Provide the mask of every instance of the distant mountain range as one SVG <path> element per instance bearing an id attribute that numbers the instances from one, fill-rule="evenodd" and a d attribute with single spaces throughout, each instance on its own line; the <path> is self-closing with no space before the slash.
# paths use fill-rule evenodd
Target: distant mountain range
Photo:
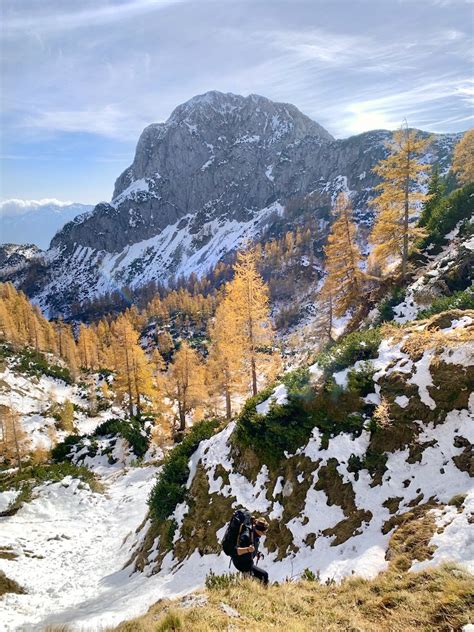
<path id="1" fill-rule="evenodd" d="M 10 199 L 0 203 L 0 243 L 21 244 L 34 244 L 43 250 L 47 249 L 54 234 L 66 224 L 79 215 L 93 209 L 93 205 L 59 201 L 55 199 L 32 200 Z"/>
<path id="2" fill-rule="evenodd" d="M 328 230 L 330 202 L 340 190 L 349 191 L 353 202 L 355 217 L 360 224 L 369 225 L 372 219 L 367 203 L 378 180 L 372 169 L 387 153 L 386 144 L 392 133 L 385 130 L 370 131 L 344 140 L 336 140 L 323 128 L 290 104 L 277 103 L 258 95 L 246 97 L 213 91 L 196 97 L 176 108 L 166 122 L 148 126 L 140 136 L 133 164 L 118 177 L 111 202 L 98 204 L 92 211 L 69 222 L 56 234 L 32 283 L 30 274 L 26 290 L 46 312 L 67 314 L 69 304 L 126 286 L 137 287 L 151 280 L 166 282 L 173 277 L 195 273 L 202 274 L 250 239 L 264 237 L 275 223 L 285 218 L 285 208 L 292 207 L 294 217 L 300 207 L 309 207 L 322 235 Z M 453 148 L 463 134 L 437 134 L 426 156 L 426 162 L 438 162 L 442 171 L 449 168 Z M 17 284 L 23 283 L 21 274 L 14 279 Z"/>

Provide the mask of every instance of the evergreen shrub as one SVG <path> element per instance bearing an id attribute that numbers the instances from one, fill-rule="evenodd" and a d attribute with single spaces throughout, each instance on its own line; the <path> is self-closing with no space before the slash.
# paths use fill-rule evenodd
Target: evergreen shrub
<path id="1" fill-rule="evenodd" d="M 468 288 L 467 290 L 456 292 L 450 296 L 445 296 L 435 299 L 429 308 L 418 313 L 417 319 L 423 319 L 428 318 L 438 313 L 452 309 L 474 309 L 474 288 Z"/>
<path id="2" fill-rule="evenodd" d="M 347 380 L 348 390 L 358 394 L 362 397 L 374 392 L 374 383 L 373 378 L 375 371 L 373 364 L 369 361 L 365 361 L 359 368 L 348 371 Z"/>
<path id="3" fill-rule="evenodd" d="M 443 245 L 447 234 L 454 229 L 459 222 L 463 220 L 470 220 L 474 212 L 474 183 L 470 183 L 461 188 L 454 191 L 447 197 L 442 198 L 432 210 L 426 225 L 427 234 L 422 243 L 422 248 L 430 244 L 439 245 Z"/>
<path id="4" fill-rule="evenodd" d="M 111 435 L 120 435 L 129 443 L 134 453 L 137 457 L 141 457 L 147 452 L 150 442 L 150 438 L 137 418 L 133 418 L 125 420 L 113 418 L 105 421 L 96 428 L 93 434 L 94 437 L 101 437 Z"/>
<path id="5" fill-rule="evenodd" d="M 357 480 L 359 472 L 364 469 L 368 470 L 372 477 L 378 474 L 382 475 L 385 471 L 385 468 L 388 457 L 388 455 L 383 452 L 372 450 L 369 448 L 365 454 L 361 457 L 353 454 L 351 454 L 348 460 L 348 471 L 355 474 Z"/>
<path id="6" fill-rule="evenodd" d="M 179 503 L 184 501 L 187 495 L 186 483 L 189 475 L 188 461 L 197 448 L 200 442 L 211 437 L 219 426 L 219 421 L 214 419 L 203 421 L 194 425 L 186 434 L 182 442 L 170 451 L 166 457 L 156 483 L 151 491 L 148 501 L 152 517 L 157 520 L 165 520 L 170 517 Z"/>
<path id="7" fill-rule="evenodd" d="M 89 484 L 94 489 L 98 489 L 97 479 L 93 472 L 85 467 L 74 465 L 68 462 L 40 465 L 35 465 L 24 467 L 21 472 L 17 471 L 11 474 L 0 475 L 0 491 L 4 491 L 8 489 L 18 489 L 22 488 L 24 482 L 39 484 L 47 482 L 52 482 L 61 481 L 64 477 L 69 476 L 80 479 Z"/>
<path id="8" fill-rule="evenodd" d="M 50 364 L 44 354 L 35 350 L 24 348 L 19 352 L 17 361 L 14 366 L 17 371 L 40 378 L 43 375 L 64 381 L 67 384 L 72 384 L 73 382 L 69 369 L 55 364 Z"/>
<path id="9" fill-rule="evenodd" d="M 316 360 L 319 366 L 324 370 L 326 375 L 342 370 L 361 360 L 367 360 L 375 358 L 377 355 L 382 336 L 379 328 L 373 328 L 349 333 L 335 343 L 329 349 L 318 354 Z"/>
<path id="10" fill-rule="evenodd" d="M 72 448 L 84 439 L 85 435 L 73 435 L 75 434 L 65 437 L 64 441 L 60 442 L 53 448 L 51 452 L 51 456 L 54 462 L 58 463 L 66 461 L 71 452 Z"/>
<path id="11" fill-rule="evenodd" d="M 342 432 L 348 432 L 358 436 L 362 431 L 365 419 L 363 412 L 365 405 L 358 392 L 346 390 L 336 384 L 330 377 L 319 391 L 305 387 L 301 392 L 288 393 L 288 402 L 284 404 L 271 403 L 268 412 L 264 415 L 258 413 L 255 406 L 262 401 L 261 395 L 247 400 L 238 418 L 234 438 L 238 446 L 251 448 L 269 466 L 277 466 L 287 453 L 293 453 L 308 441 L 314 428 L 318 426 L 323 436 L 323 447 L 327 444 L 330 438 Z"/>
<path id="12" fill-rule="evenodd" d="M 282 376 L 281 381 L 286 386 L 289 393 L 296 393 L 300 392 L 305 389 L 309 385 L 310 381 L 310 373 L 308 367 L 301 367 L 291 371 L 287 372 Z"/>
<path id="13" fill-rule="evenodd" d="M 403 288 L 397 287 L 392 291 L 391 295 L 384 299 L 379 305 L 379 315 L 378 322 L 386 322 L 394 320 L 395 314 L 392 308 L 404 301 L 406 294 L 406 290 Z"/>

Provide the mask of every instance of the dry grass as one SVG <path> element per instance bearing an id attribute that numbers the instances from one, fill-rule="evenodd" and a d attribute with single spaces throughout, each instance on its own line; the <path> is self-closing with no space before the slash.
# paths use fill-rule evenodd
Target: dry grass
<path id="1" fill-rule="evenodd" d="M 474 310 L 450 310 L 441 314 L 437 314 L 428 319 L 414 322 L 402 327 L 397 326 L 392 323 L 383 323 L 382 328 L 382 337 L 387 338 L 392 338 L 394 343 L 404 340 L 402 351 L 408 354 L 412 357 L 416 357 L 428 349 L 433 349 L 439 352 L 448 347 L 452 347 L 474 341 L 474 326 L 471 324 L 463 328 L 446 331 L 440 330 L 448 327 L 454 319 L 464 316 L 474 317 Z"/>
<path id="2" fill-rule="evenodd" d="M 25 590 L 15 581 L 9 578 L 0 570 L 0 597 L 8 593 L 24 594 Z"/>
<path id="3" fill-rule="evenodd" d="M 114 628 L 115 632 L 207 632 L 228 630 L 254 632 L 274 631 L 279 632 L 339 632 L 344 631 L 376 632 L 445 631 L 458 630 L 473 619 L 474 588 L 472 576 L 452 565 L 416 573 L 400 573 L 389 571 L 370 581 L 359 578 L 350 578 L 337 585 L 328 586 L 306 581 L 263 587 L 253 580 L 243 580 L 235 586 L 207 592 L 208 601 L 206 605 L 187 609 L 180 607 L 180 601 L 162 601 L 151 608 L 147 615 Z M 222 604 L 228 605 L 239 613 L 239 617 L 231 617 L 223 611 Z"/>
<path id="4" fill-rule="evenodd" d="M 12 547 L 6 546 L 2 547 L 0 547 L 0 559 L 13 560 L 17 558 L 18 554 L 17 553 L 13 551 Z"/>

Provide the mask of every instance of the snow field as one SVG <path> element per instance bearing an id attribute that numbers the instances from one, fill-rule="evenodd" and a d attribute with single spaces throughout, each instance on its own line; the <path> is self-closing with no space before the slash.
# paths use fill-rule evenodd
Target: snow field
<path id="1" fill-rule="evenodd" d="M 121 571 L 131 555 L 131 549 L 135 541 L 135 531 L 143 520 L 147 510 L 146 501 L 157 471 L 153 466 L 114 472 L 102 475 L 106 486 L 106 494 L 92 493 L 88 486 L 77 479 L 66 477 L 60 482 L 43 485 L 35 490 L 36 498 L 23 506 L 15 516 L 0 519 L 0 548 L 11 547 L 18 556 L 15 560 L 0 559 L 0 570 L 27 590 L 26 595 L 8 594 L 2 598 L 2 629 L 6 631 L 40 629 L 40 622 L 50 615 L 57 614 L 61 620 L 61 612 L 78 606 L 77 618 L 87 615 L 87 600 L 99 599 L 105 609 L 113 597 L 114 590 L 128 584 L 130 571 Z"/>

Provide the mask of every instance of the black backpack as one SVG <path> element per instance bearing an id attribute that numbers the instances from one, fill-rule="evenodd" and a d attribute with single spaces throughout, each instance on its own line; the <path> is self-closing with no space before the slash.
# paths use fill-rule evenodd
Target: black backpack
<path id="1" fill-rule="evenodd" d="M 224 553 L 229 556 L 235 555 L 235 551 L 241 531 L 245 527 L 251 528 L 252 524 L 251 520 L 252 516 L 246 509 L 239 509 L 234 512 L 221 542 Z"/>

